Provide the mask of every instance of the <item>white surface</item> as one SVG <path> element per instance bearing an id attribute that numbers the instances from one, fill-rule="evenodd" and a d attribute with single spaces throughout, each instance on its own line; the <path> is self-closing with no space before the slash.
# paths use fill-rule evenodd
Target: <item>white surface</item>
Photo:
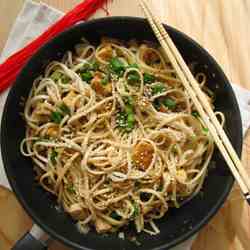
<path id="1" fill-rule="evenodd" d="M 13 26 L 6 44 L 4 49 L 0 58 L 0 62 L 1 62 L 14 52 L 21 48 L 30 41 L 36 37 L 40 34 L 49 26 L 57 20 L 63 13 L 42 3 L 36 3 L 30 0 L 26 0 L 24 5 Z M 232 84 L 239 104 L 243 123 L 244 135 L 250 124 L 250 92 L 234 84 Z M 0 156 L 0 184 L 10 188 L 9 184 L 4 172 L 1 154 Z M 176 247 L 171 250 L 186 250 L 190 249 L 195 236 L 193 238 Z M 7 89 L 0 97 L 0 114 L 2 115 L 3 108 L 8 91 Z M 164 0 L 159 0 L 159 2 L 157 5 L 157 9 L 161 18 L 164 13 L 160 7 L 160 1 L 166 1 Z"/>

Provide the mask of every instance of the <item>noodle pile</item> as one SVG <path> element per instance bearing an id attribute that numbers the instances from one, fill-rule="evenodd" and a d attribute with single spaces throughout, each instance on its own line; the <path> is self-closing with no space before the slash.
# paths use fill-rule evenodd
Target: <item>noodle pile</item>
<path id="1" fill-rule="evenodd" d="M 32 158 L 38 181 L 43 188 L 56 196 L 60 205 L 75 219 L 80 230 L 87 233 L 91 224 L 100 233 L 117 231 L 132 221 L 135 225 L 137 232 L 144 231 L 153 235 L 160 232 L 153 220 L 163 217 L 170 207 L 179 207 L 182 201 L 195 195 L 201 189 L 214 148 L 213 141 L 171 65 L 163 56 L 161 49 L 157 45 L 146 42 L 140 43 L 135 41 L 123 42 L 112 39 L 103 38 L 100 45 L 96 47 L 84 40 L 76 46 L 74 52 L 67 52 L 61 62 L 54 61 L 49 64 L 42 76 L 35 80 L 25 106 L 24 114 L 27 125 L 26 135 L 21 144 L 21 154 Z M 213 100 L 206 86 L 206 77 L 202 72 L 195 76 L 211 105 Z"/>

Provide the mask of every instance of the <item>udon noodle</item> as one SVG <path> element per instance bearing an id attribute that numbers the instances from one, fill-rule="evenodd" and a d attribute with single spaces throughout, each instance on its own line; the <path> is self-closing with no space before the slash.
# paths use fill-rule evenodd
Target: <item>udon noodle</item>
<path id="1" fill-rule="evenodd" d="M 170 207 L 179 207 L 183 201 L 197 194 L 202 186 L 214 148 L 213 141 L 182 84 L 171 65 L 157 45 L 146 42 L 139 43 L 135 41 L 123 42 L 112 39 L 103 38 L 100 44 L 96 47 L 84 40 L 76 46 L 74 52 L 67 52 L 61 61 L 53 61 L 47 67 L 43 75 L 35 80 L 25 106 L 24 115 L 27 126 L 26 135 L 21 144 L 22 155 L 32 158 L 38 182 L 43 188 L 57 197 L 58 202 L 77 222 L 78 227 L 84 232 L 88 232 L 89 226 L 93 225 L 98 233 L 121 231 L 123 227 L 133 221 L 137 232 L 146 232 L 153 235 L 160 232 L 154 221 L 164 216 Z M 206 87 L 206 75 L 200 72 L 196 77 L 212 107 L 213 99 L 211 91 Z"/>

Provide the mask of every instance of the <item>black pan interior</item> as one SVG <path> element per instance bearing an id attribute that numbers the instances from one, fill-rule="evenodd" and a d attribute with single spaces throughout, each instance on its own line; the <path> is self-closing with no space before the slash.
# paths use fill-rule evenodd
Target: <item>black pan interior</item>
<path id="1" fill-rule="evenodd" d="M 224 161 L 218 151 L 214 154 L 212 164 L 217 167 L 210 170 L 203 189 L 203 195 L 198 195 L 191 201 L 179 209 L 171 209 L 164 218 L 157 222 L 161 231 L 158 236 L 150 236 L 143 233 L 136 238 L 143 244 L 138 246 L 126 240 L 119 239 L 115 236 L 101 236 L 92 231 L 86 236 L 79 233 L 71 219 L 66 214 L 55 209 L 56 201 L 38 186 L 34 179 L 31 160 L 22 156 L 19 150 L 19 145 L 25 133 L 25 124 L 20 115 L 24 108 L 20 104 L 21 97 L 27 98 L 29 92 L 34 79 L 43 72 L 44 67 L 53 59 L 60 59 L 65 51 L 73 49 L 74 45 L 83 37 L 87 38 L 91 43 L 98 44 L 100 37 L 105 36 L 120 38 L 126 40 L 134 38 L 141 40 L 156 40 L 148 24 L 144 19 L 123 17 L 101 19 L 84 23 L 72 28 L 61 34 L 43 47 L 28 63 L 21 72 L 9 94 L 4 111 L 1 130 L 1 145 L 4 164 L 11 185 L 21 203 L 32 218 L 37 223 L 54 237 L 61 240 L 69 246 L 78 249 L 114 250 L 123 249 L 167 249 L 188 238 L 200 229 L 215 213 L 223 203 L 233 185 L 233 179 Z M 242 138 L 241 119 L 237 103 L 231 87 L 221 69 L 208 53 L 192 40 L 182 33 L 170 27 L 166 27 L 178 48 L 187 62 L 197 62 L 196 70 L 206 73 L 209 80 L 209 87 L 216 93 L 216 109 L 222 111 L 226 117 L 226 131 L 236 151 L 240 156 L 242 144 Z"/>

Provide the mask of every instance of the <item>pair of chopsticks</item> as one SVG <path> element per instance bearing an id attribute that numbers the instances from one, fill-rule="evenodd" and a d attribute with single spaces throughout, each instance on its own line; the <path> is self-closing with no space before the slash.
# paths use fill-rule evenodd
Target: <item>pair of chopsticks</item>
<path id="1" fill-rule="evenodd" d="M 163 49 L 163 50 L 170 61 L 178 76 L 182 82 L 186 90 L 194 104 L 201 117 L 208 129 L 221 153 L 223 156 L 240 187 L 244 196 L 250 206 L 250 180 L 247 172 L 243 166 L 238 156 L 230 142 L 222 127 L 216 117 L 213 111 L 199 85 L 193 76 L 181 55 L 175 45 L 157 16 L 153 14 L 146 0 L 139 0 L 139 3 L 150 25 Z"/>

